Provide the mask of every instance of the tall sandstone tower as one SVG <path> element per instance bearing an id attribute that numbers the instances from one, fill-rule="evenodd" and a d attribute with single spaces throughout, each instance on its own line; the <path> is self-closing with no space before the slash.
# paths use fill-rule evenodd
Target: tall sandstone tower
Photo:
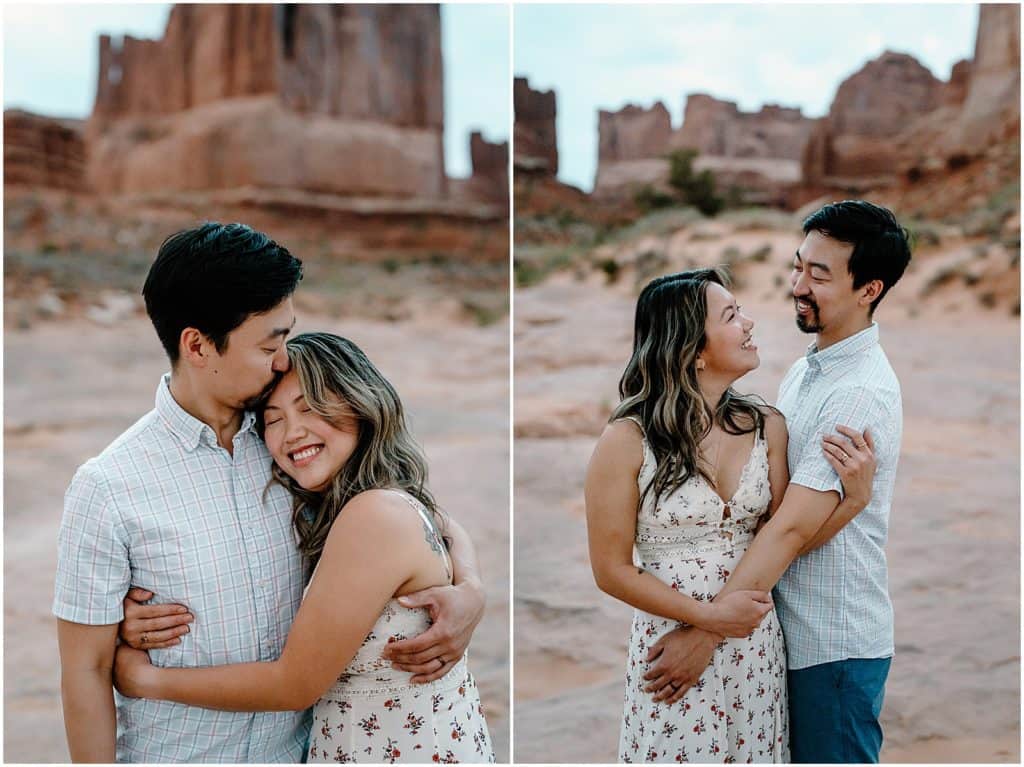
<path id="1" fill-rule="evenodd" d="M 96 103 L 86 131 L 89 145 L 88 180 L 97 192 L 140 193 L 219 190 L 243 187 L 299 189 L 312 192 L 388 198 L 444 198 L 447 192 L 443 150 L 444 104 L 439 5 L 323 5 L 291 4 L 287 5 L 175 5 L 161 40 L 101 38 Z"/>

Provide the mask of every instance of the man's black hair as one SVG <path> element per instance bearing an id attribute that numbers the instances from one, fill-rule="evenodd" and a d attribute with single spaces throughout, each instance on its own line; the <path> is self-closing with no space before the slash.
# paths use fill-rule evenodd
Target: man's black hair
<path id="1" fill-rule="evenodd" d="M 219 353 L 226 351 L 229 334 L 251 316 L 269 311 L 291 295 L 302 276 L 302 262 L 268 236 L 240 223 L 222 224 L 210 221 L 198 227 L 173 234 L 163 242 L 150 269 L 142 291 L 149 316 L 173 366 L 178 362 L 180 335 L 185 328 L 194 327 L 210 339 Z"/>
<path id="2" fill-rule="evenodd" d="M 883 289 L 870 307 L 870 315 L 888 291 L 902 276 L 911 258 L 910 239 L 907 230 L 899 224 L 891 210 L 862 200 L 847 200 L 826 205 L 808 217 L 803 223 L 804 234 L 815 231 L 834 239 L 854 246 L 848 262 L 848 270 L 853 278 L 853 288 L 857 289 L 876 279 L 883 283 Z"/>

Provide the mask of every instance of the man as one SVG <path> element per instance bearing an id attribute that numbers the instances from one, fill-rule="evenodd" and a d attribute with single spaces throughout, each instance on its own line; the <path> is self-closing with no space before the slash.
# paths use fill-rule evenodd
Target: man
<path id="1" fill-rule="evenodd" d="M 65 498 L 53 611 L 58 620 L 64 714 L 70 753 L 73 761 L 216 762 L 302 762 L 310 723 L 307 712 L 240 713 L 208 710 L 160 701 L 123 698 L 112 690 L 112 667 L 124 595 L 131 584 L 148 589 L 163 606 L 136 608 L 136 623 L 163 621 L 160 629 L 139 635 L 156 666 L 196 666 L 276 659 L 302 598 L 305 574 L 291 527 L 291 499 L 282 486 L 270 483 L 271 456 L 257 434 L 251 405 L 269 392 L 289 366 L 285 341 L 295 323 L 291 297 L 302 274 L 301 262 L 267 236 L 240 224 L 208 224 L 170 236 L 162 245 L 143 288 L 147 310 L 172 366 L 158 385 L 155 408 L 77 471 Z M 425 599 L 441 614 L 430 645 L 415 660 L 433 672 L 445 657 L 459 658 L 484 607 L 471 545 L 461 527 L 451 525 L 457 587 L 431 590 Z M 181 603 L 193 611 L 170 618 L 152 618 L 181 610 L 166 603 Z M 172 627 L 193 617 L 192 626 Z"/>
<path id="2" fill-rule="evenodd" d="M 803 222 L 805 237 L 794 257 L 791 281 L 798 329 L 817 335 L 806 356 L 794 363 L 780 386 L 778 405 L 787 419 L 790 483 L 781 505 L 755 539 L 720 595 L 741 589 L 775 589 L 775 600 L 787 643 L 791 749 L 794 763 L 878 762 L 882 736 L 879 719 L 893 647 L 893 615 L 887 587 L 887 567 L 884 553 L 902 426 L 900 385 L 879 343 L 879 329 L 872 319 L 878 304 L 903 273 L 910 259 L 909 237 L 890 211 L 864 201 L 846 201 L 825 206 Z M 654 661 L 646 676 L 657 699 L 676 700 L 702 675 L 720 638 L 692 627 L 670 632 L 652 647 L 647 660 Z M 834 513 L 842 498 L 842 484 L 821 450 L 822 438 L 841 423 L 874 436 L 866 442 L 854 436 L 846 453 L 836 456 L 842 462 L 877 445 L 877 466 L 870 503 L 855 517 Z"/>

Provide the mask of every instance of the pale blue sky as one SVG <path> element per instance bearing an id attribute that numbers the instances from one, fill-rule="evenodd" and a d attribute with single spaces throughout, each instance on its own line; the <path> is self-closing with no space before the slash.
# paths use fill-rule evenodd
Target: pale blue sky
<path id="1" fill-rule="evenodd" d="M 590 191 L 597 168 L 597 109 L 615 110 L 631 102 L 647 107 L 661 99 L 672 115 L 674 128 L 681 125 L 685 93 L 701 91 L 737 102 L 742 110 L 756 110 L 769 101 L 802 108 L 806 115 L 816 117 L 826 114 L 839 82 L 886 49 L 913 54 L 938 77 L 947 80 L 954 62 L 972 56 L 977 24 L 977 5 L 797 5 L 793 4 L 703 5 L 517 5 L 514 11 L 513 74 L 528 77 L 532 88 L 557 91 L 560 179 Z"/>
<path id="2" fill-rule="evenodd" d="M 85 117 L 90 113 L 95 95 L 98 60 L 98 37 L 101 33 L 126 34 L 153 39 L 162 36 L 170 6 L 166 4 L 118 5 L 114 4 L 64 5 L 34 3 L 30 5 L 3 5 L 4 23 L 4 108 L 17 107 L 52 116 Z M 509 137 L 511 73 L 508 57 L 510 10 L 506 5 L 458 5 L 442 6 L 442 42 L 445 64 L 445 142 L 446 164 L 449 175 L 461 178 L 470 174 L 469 132 L 479 128 L 489 141 L 505 141 Z"/>

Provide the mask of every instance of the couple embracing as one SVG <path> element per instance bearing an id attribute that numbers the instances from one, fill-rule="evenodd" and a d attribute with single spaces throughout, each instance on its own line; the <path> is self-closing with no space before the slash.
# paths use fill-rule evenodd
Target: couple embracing
<path id="1" fill-rule="evenodd" d="M 890 211 L 862 200 L 827 204 L 803 223 L 805 238 L 793 256 L 791 282 L 798 329 L 816 336 L 805 357 L 796 361 L 782 380 L 776 406 L 736 392 L 732 384 L 759 365 L 751 318 L 737 304 L 721 271 L 695 270 L 656 278 L 641 291 L 636 310 L 633 353 L 619 383 L 621 399 L 595 449 L 585 482 L 591 565 L 599 588 L 634 607 L 618 758 L 624 762 L 877 762 L 883 736 L 879 719 L 893 648 L 893 617 L 884 551 L 902 428 L 901 387 L 881 347 L 874 312 L 887 291 L 900 279 L 911 257 L 908 236 Z"/>
<path id="2" fill-rule="evenodd" d="M 428 487 L 425 457 L 407 429 L 402 403 L 394 389 L 353 342 L 325 332 L 290 335 L 295 322 L 291 297 L 302 274 L 302 263 L 270 238 L 242 224 L 209 224 L 168 237 L 151 268 L 143 291 L 147 310 L 172 367 L 157 385 L 155 408 L 78 470 L 65 497 L 53 610 L 58 619 L 64 718 L 73 761 L 212 762 L 488 762 L 494 758 L 476 687 L 464 653 L 485 605 L 472 543 L 457 522 L 441 512 Z"/>

